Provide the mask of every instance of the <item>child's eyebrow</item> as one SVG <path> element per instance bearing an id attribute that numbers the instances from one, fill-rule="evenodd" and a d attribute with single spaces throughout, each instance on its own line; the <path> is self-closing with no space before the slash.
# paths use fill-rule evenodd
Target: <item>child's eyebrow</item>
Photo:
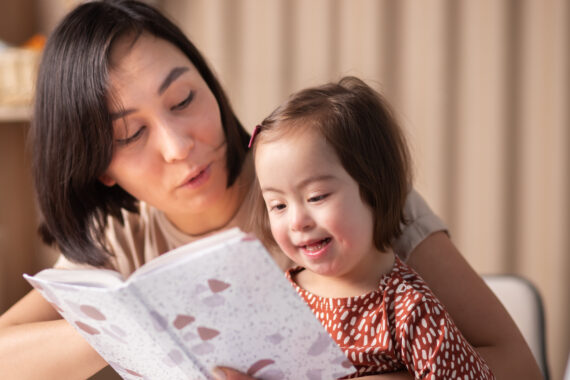
<path id="1" fill-rule="evenodd" d="M 295 188 L 301 189 L 313 183 L 317 182 L 321 182 L 332 181 L 336 179 L 336 177 L 332 175 L 326 174 L 321 175 L 317 175 L 306 178 L 296 184 Z M 261 188 L 261 192 L 273 192 L 281 194 L 285 192 L 281 190 L 270 186 L 266 186 Z"/>
<path id="2" fill-rule="evenodd" d="M 335 176 L 328 174 L 324 174 L 320 175 L 317 175 L 306 178 L 301 181 L 297 184 L 297 187 L 302 188 L 312 183 L 319 182 L 323 182 L 335 180 L 336 178 Z"/>
<path id="3" fill-rule="evenodd" d="M 261 190 L 262 193 L 271 192 L 281 194 L 283 194 L 283 191 L 280 190 L 272 187 L 262 187 Z"/>

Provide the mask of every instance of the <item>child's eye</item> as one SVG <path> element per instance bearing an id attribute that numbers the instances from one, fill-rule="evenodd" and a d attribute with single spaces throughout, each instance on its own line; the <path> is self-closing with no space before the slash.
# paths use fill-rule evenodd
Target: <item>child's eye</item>
<path id="1" fill-rule="evenodd" d="M 309 202 L 318 202 L 323 200 L 329 196 L 329 194 L 322 194 L 314 196 L 313 196 L 308 199 Z"/>
<path id="2" fill-rule="evenodd" d="M 171 108 L 171 110 L 181 110 L 185 108 L 190 104 L 193 99 L 194 95 L 194 91 L 190 91 L 189 95 L 181 102 Z"/>
<path id="3" fill-rule="evenodd" d="M 269 208 L 270 211 L 279 211 L 285 209 L 285 204 L 273 204 L 275 205 L 270 205 Z"/>
<path id="4" fill-rule="evenodd" d="M 142 126 L 133 134 L 125 138 L 120 139 L 116 139 L 116 142 L 120 145 L 128 145 L 134 142 L 140 138 L 146 128 L 146 126 Z"/>

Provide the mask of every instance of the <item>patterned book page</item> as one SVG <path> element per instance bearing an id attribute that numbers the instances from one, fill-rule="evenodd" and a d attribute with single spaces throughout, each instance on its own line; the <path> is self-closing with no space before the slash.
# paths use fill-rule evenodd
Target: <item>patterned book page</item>
<path id="1" fill-rule="evenodd" d="M 344 354 L 324 329 L 301 298 L 297 294 L 260 242 L 234 230 L 223 233 L 227 238 L 213 237 L 209 243 L 201 242 L 197 252 L 194 243 L 174 250 L 175 258 L 161 257 L 163 264 L 141 271 L 126 281 L 108 289 L 73 283 L 63 284 L 55 282 L 41 280 L 41 272 L 34 277 L 25 276 L 92 345 L 124 379 L 211 379 L 210 372 L 216 366 L 221 365 L 235 368 L 260 379 L 334 379 L 353 373 L 354 369 Z"/>
<path id="2" fill-rule="evenodd" d="M 198 255 L 192 255 L 186 260 L 182 260 L 174 267 L 164 267 L 139 278 L 133 283 L 160 324 L 171 324 L 168 333 L 174 333 L 179 343 L 169 354 L 178 359 L 177 363 L 198 359 L 209 371 L 218 365 L 229 366 L 263 379 L 333 379 L 355 372 L 346 357 L 295 291 L 259 241 L 241 237 L 204 250 Z"/>
<path id="3" fill-rule="evenodd" d="M 98 352 L 124 379 L 185 379 L 198 379 L 205 378 L 197 366 L 187 363 L 183 366 L 174 364 L 175 359 L 168 358 L 168 352 L 175 342 L 169 342 L 168 337 L 161 334 L 163 326 L 153 323 L 154 319 L 127 287 L 121 286 L 111 289 L 84 286 L 80 285 L 49 282 L 32 277 L 26 276 L 28 280 L 59 312 Z"/>

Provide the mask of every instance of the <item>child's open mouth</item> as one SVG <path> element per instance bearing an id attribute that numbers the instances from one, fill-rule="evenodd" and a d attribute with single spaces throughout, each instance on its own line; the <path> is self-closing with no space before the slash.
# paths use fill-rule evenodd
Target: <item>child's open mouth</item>
<path id="1" fill-rule="evenodd" d="M 313 243 L 301 246 L 301 247 L 305 252 L 307 254 L 312 256 L 321 253 L 324 248 L 331 242 L 331 238 L 327 238 L 320 240 Z"/>

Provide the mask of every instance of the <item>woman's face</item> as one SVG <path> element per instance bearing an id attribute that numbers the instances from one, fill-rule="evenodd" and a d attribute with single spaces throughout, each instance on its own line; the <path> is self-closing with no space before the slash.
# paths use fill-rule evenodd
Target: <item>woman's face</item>
<path id="1" fill-rule="evenodd" d="M 188 233 L 197 232 L 185 227 L 185 220 L 209 213 L 212 206 L 221 203 L 227 198 L 226 141 L 222 127 L 219 106 L 213 94 L 190 60 L 175 46 L 166 41 L 143 33 L 133 44 L 133 38 L 124 38 L 116 42 L 111 52 L 109 82 L 111 95 L 108 102 L 113 119 L 114 139 L 114 151 L 110 165 L 100 180 L 108 186 L 117 184 L 133 196 L 163 211 L 179 228 Z"/>

